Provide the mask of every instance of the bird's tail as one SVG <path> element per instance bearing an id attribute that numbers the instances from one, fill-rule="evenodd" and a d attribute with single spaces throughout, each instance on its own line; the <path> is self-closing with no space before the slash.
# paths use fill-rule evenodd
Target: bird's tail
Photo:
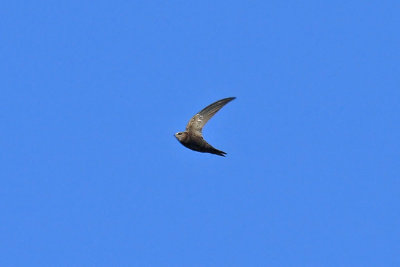
<path id="1" fill-rule="evenodd" d="M 223 151 L 216 149 L 212 147 L 211 151 L 210 152 L 210 153 L 225 157 L 225 156 L 227 153 Z"/>

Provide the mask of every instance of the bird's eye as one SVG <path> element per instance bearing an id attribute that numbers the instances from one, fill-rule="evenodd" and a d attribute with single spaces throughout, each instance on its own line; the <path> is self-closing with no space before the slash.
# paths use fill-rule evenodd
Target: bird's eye
<path id="1" fill-rule="evenodd" d="M 178 135 L 181 135 L 183 133 L 178 133 Z"/>

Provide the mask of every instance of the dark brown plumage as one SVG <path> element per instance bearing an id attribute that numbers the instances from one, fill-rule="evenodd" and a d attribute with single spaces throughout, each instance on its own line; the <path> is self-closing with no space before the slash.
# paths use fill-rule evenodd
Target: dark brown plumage
<path id="1" fill-rule="evenodd" d="M 202 130 L 205 124 L 225 105 L 231 101 L 235 99 L 235 97 L 230 97 L 228 98 L 222 99 L 211 104 L 192 117 L 186 127 L 186 131 L 176 133 L 175 136 L 181 144 L 188 148 L 199 152 L 210 153 L 214 154 L 225 157 L 226 153 L 213 147 L 205 141 L 202 135 Z"/>

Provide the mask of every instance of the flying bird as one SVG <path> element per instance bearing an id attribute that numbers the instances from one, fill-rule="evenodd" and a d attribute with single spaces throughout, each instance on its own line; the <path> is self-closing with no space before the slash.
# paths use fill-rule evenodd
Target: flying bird
<path id="1" fill-rule="evenodd" d="M 186 127 L 186 131 L 176 133 L 175 136 L 181 144 L 190 149 L 196 151 L 206 153 L 210 153 L 215 154 L 221 156 L 225 156 L 227 153 L 217 149 L 212 146 L 205 141 L 202 134 L 202 130 L 205 124 L 225 105 L 231 101 L 235 99 L 235 97 L 228 97 L 215 102 L 206 107 L 191 118 Z"/>

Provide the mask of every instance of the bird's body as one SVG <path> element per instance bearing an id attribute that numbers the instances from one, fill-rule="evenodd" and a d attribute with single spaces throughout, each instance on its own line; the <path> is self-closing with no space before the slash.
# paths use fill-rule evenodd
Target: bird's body
<path id="1" fill-rule="evenodd" d="M 215 154 L 221 156 L 225 156 L 226 153 L 213 147 L 205 141 L 202 135 L 202 129 L 209 119 L 225 105 L 229 102 L 236 98 L 234 97 L 230 97 L 218 101 L 208 106 L 192 117 L 186 127 L 186 131 L 176 133 L 175 136 L 181 144 L 188 148 L 199 152 L 210 153 Z"/>
<path id="2" fill-rule="evenodd" d="M 188 133 L 184 140 L 180 140 L 178 139 L 182 145 L 192 150 L 200 152 L 206 152 L 219 155 L 223 157 L 226 153 L 217 149 L 213 147 L 205 141 L 203 137 L 193 134 Z"/>

